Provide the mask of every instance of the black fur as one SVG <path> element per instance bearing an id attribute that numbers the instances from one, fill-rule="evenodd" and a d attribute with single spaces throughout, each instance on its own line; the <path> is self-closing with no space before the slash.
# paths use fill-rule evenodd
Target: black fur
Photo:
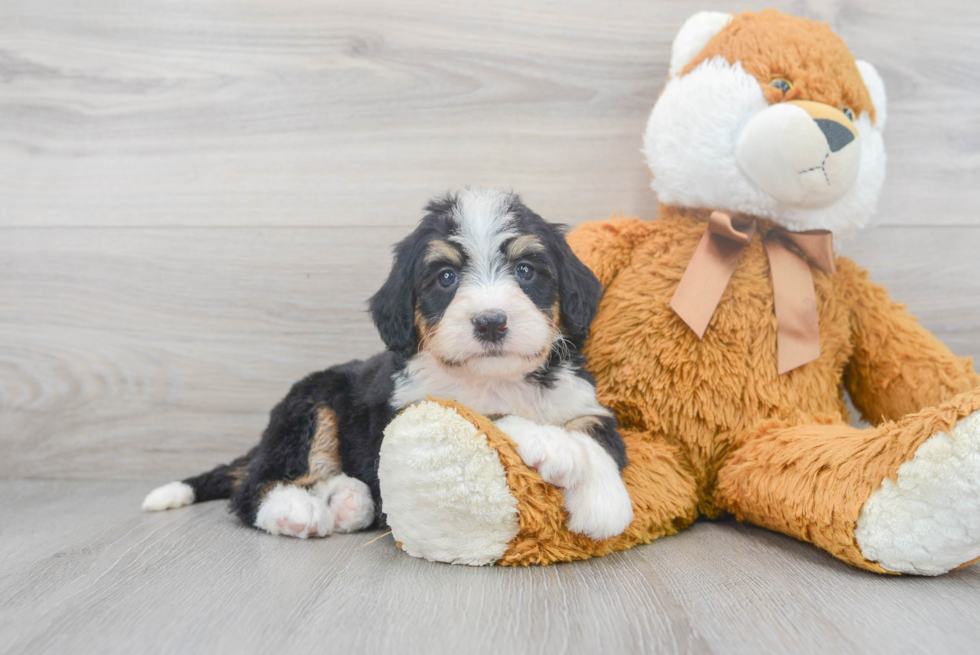
<path id="1" fill-rule="evenodd" d="M 394 263 L 387 281 L 370 300 L 370 313 L 388 350 L 368 360 L 354 361 L 311 374 L 296 384 L 273 410 L 259 444 L 244 457 L 183 481 L 194 489 L 195 502 L 231 497 L 231 508 L 246 524 L 253 525 L 264 494 L 276 484 L 299 479 L 308 473 L 310 448 L 316 432 L 319 409 L 331 408 L 337 417 L 339 449 L 343 472 L 368 484 L 376 504 L 376 522 L 383 521 L 377 470 L 383 430 L 397 411 L 390 404 L 396 376 L 420 347 L 417 315 L 430 322 L 437 322 L 453 298 L 454 289 L 439 287 L 437 274 L 451 263 L 439 261 L 424 262 L 429 245 L 434 239 L 449 239 L 457 228 L 453 216 L 457 198 L 452 195 L 430 202 L 418 227 L 394 248 Z M 531 253 L 526 258 L 536 271 L 535 278 L 520 286 L 539 309 L 550 315 L 557 305 L 565 341 L 553 347 L 547 362 L 526 378 L 548 388 L 554 387 L 559 369 L 567 366 L 594 385 L 581 351 L 601 295 L 601 285 L 588 268 L 573 255 L 564 238 L 564 227 L 548 223 L 521 203 L 520 198 L 511 194 L 508 211 L 514 218 L 517 233 L 536 236 L 545 247 L 543 252 Z M 599 417 L 599 426 L 592 430 L 594 438 L 606 449 L 621 468 L 626 465 L 625 445 L 616 429 L 615 418 Z M 465 255 L 460 251 L 460 259 L 465 268 Z"/>

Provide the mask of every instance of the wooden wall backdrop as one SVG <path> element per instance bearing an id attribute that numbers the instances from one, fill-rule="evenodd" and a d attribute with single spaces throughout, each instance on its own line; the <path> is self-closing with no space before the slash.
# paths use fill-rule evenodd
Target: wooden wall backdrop
<path id="1" fill-rule="evenodd" d="M 878 227 L 842 245 L 961 355 L 980 355 L 980 18 L 971 0 L 759 2 L 544 1 L 216 0 L 0 0 L 0 478 L 169 478 L 193 473 L 239 453 L 256 439 L 269 409 L 300 375 L 332 363 L 373 353 L 381 347 L 363 308 L 387 271 L 389 245 L 409 231 L 429 195 L 465 184 L 513 188 L 547 218 L 574 223 L 622 212 L 653 218 L 656 203 L 639 150 L 643 125 L 666 76 L 670 41 L 685 18 L 697 9 L 759 9 L 768 5 L 830 22 L 860 56 L 877 64 L 891 96 L 886 141 L 890 160 Z"/>

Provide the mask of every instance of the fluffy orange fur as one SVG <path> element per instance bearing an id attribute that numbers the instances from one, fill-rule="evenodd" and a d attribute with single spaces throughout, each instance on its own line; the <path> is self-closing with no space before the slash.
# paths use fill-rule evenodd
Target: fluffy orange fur
<path id="1" fill-rule="evenodd" d="M 732 22 L 708 42 L 705 48 L 683 69 L 682 74 L 689 72 L 706 59 L 721 56 L 731 63 L 740 62 L 745 71 L 759 80 L 770 104 L 781 101 L 810 100 L 836 107 L 850 107 L 856 115 L 866 111 L 875 120 L 875 110 L 852 54 L 841 38 L 827 24 L 805 21 L 772 9 L 757 13 L 747 12 L 733 17 Z M 793 80 L 793 88 L 785 93 L 769 85 L 776 78 Z"/>
<path id="2" fill-rule="evenodd" d="M 726 510 L 739 518 L 811 542 L 858 567 L 884 572 L 876 563 L 865 560 L 853 539 L 860 508 L 886 477 L 895 479 L 898 468 L 924 440 L 980 408 L 980 379 L 968 359 L 957 358 L 848 258 L 838 258 L 838 272 L 830 277 L 814 270 L 821 329 L 821 359 L 782 376 L 776 374 L 776 330 L 766 256 L 759 238 L 748 247 L 702 341 L 669 309 L 669 301 L 705 228 L 703 212 L 662 207 L 657 222 L 623 218 L 580 226 L 567 237 L 575 253 L 593 269 L 607 287 L 587 350 L 601 401 L 614 409 L 621 420 L 630 460 L 623 477 L 633 500 L 635 520 L 624 534 L 599 543 L 563 529 L 562 493 L 522 463 L 512 442 L 483 417 L 460 407 L 498 451 L 520 510 L 520 531 L 501 561 L 505 564 L 543 564 L 604 554 L 676 532 L 702 514 L 713 517 Z M 865 430 L 849 427 L 841 390 L 845 379 L 854 403 L 875 427 Z"/>
<path id="3" fill-rule="evenodd" d="M 872 571 L 887 572 L 863 556 L 853 534 L 862 506 L 887 477 L 894 480 L 900 467 L 926 439 L 980 409 L 980 379 L 969 360 L 954 356 L 849 258 L 838 258 L 834 275 L 812 270 L 818 308 L 821 350 L 819 359 L 782 375 L 777 374 L 777 330 L 768 260 L 760 237 L 747 247 L 701 341 L 668 305 L 706 228 L 707 211 L 661 206 L 657 221 L 622 218 L 582 225 L 567 236 L 571 247 L 607 287 L 586 350 L 601 402 L 612 408 L 620 420 L 631 464 L 622 473 L 633 502 L 634 520 L 624 534 L 599 543 L 565 530 L 561 490 L 547 484 L 516 455 L 513 442 L 482 416 L 449 402 L 484 432 L 499 455 L 520 512 L 520 530 L 500 562 L 504 564 L 540 564 L 602 555 L 676 532 L 702 515 L 713 517 L 727 511 L 741 519 L 813 543 L 842 560 Z M 875 113 L 850 51 L 829 28 L 773 12 L 736 16 L 686 69 L 713 55 L 739 62 L 761 82 L 772 103 L 779 100 L 769 82 L 778 76 L 797 81 L 787 96 Z M 849 426 L 843 388 L 872 428 L 862 430 Z M 774 225 L 759 219 L 762 238 Z"/>

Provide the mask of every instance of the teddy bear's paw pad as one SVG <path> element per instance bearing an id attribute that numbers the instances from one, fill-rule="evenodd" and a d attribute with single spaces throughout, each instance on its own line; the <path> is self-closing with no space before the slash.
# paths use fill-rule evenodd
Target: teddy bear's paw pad
<path id="1" fill-rule="evenodd" d="M 363 481 L 342 474 L 331 477 L 328 481 L 319 483 L 312 491 L 324 499 L 333 516 L 333 530 L 339 532 L 352 532 L 366 529 L 373 523 L 375 515 L 375 507 L 370 489 Z"/>
<path id="2" fill-rule="evenodd" d="M 885 479 L 863 507 L 855 532 L 855 537 L 864 557 L 893 572 L 926 575 L 942 574 L 980 557 L 980 410 L 959 421 L 949 433 L 941 432 L 926 440 L 916 451 L 914 457 L 899 467 L 896 481 Z"/>
<path id="3" fill-rule="evenodd" d="M 481 565 L 494 563 L 501 558 L 519 529 L 517 503 L 507 483 L 506 472 L 496 451 L 489 444 L 485 435 L 453 409 L 428 401 L 406 409 L 387 426 L 382 444 L 378 471 L 387 522 L 394 538 L 408 554 L 436 561 L 460 564 Z"/>
<path id="4" fill-rule="evenodd" d="M 572 434 L 557 426 L 541 425 L 516 416 L 507 416 L 497 421 L 496 425 L 517 443 L 517 451 L 526 465 L 537 470 L 545 481 L 556 486 L 566 488 L 577 486 L 586 481 L 590 473 L 590 452 L 583 440 L 590 438 L 577 434 Z"/>
<path id="5" fill-rule="evenodd" d="M 192 504 L 195 496 L 194 491 L 190 486 L 182 482 L 172 482 L 155 489 L 148 494 L 143 502 L 142 507 L 143 511 L 159 511 L 176 508 Z"/>
<path id="6" fill-rule="evenodd" d="M 327 536 L 331 531 L 334 520 L 330 511 L 321 498 L 312 495 L 306 490 L 294 485 L 283 484 L 276 487 L 266 495 L 259 508 L 256 519 L 255 526 L 272 534 L 302 538 Z"/>

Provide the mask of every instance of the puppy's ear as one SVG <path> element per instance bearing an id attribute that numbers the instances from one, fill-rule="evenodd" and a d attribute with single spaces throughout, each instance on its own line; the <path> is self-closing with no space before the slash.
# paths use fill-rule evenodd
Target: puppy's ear
<path id="1" fill-rule="evenodd" d="M 568 245 L 564 235 L 566 228 L 560 225 L 551 225 L 556 237 L 553 242 L 558 270 L 558 285 L 561 298 L 560 309 L 564 335 L 580 349 L 588 336 L 591 323 L 596 315 L 603 290 L 602 285 L 592 272 L 572 251 Z"/>
<path id="2" fill-rule="evenodd" d="M 370 300 L 370 309 L 373 319 L 382 339 L 389 350 L 408 356 L 414 355 L 418 345 L 418 334 L 415 324 L 415 293 L 414 288 L 417 247 L 416 240 L 411 236 L 395 246 L 393 267 L 388 278 L 381 288 Z"/>

